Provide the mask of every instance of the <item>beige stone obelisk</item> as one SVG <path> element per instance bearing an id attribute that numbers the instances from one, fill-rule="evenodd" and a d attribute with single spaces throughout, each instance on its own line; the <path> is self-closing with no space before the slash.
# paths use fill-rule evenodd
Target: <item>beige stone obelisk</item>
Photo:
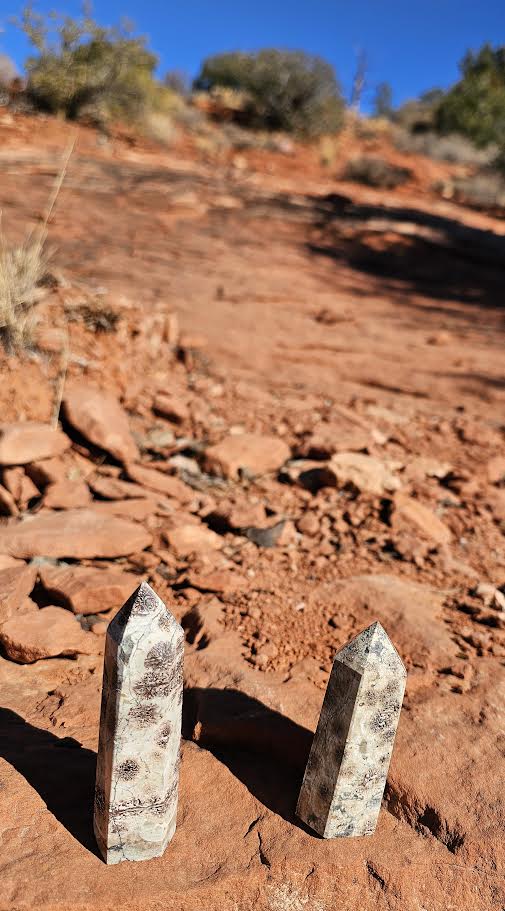
<path id="1" fill-rule="evenodd" d="M 106 863 L 111 864 L 126 860 L 144 860 L 161 855 L 175 832 L 177 807 L 183 684 L 184 631 L 164 604 L 147 583 L 142 583 L 109 624 L 106 640 L 95 795 L 94 826 L 97 842 Z"/>
<path id="2" fill-rule="evenodd" d="M 407 675 L 404 665 L 382 626 L 376 621 L 341 650 L 335 657 L 297 804 L 297 815 L 324 838 L 373 834 L 375 829 L 383 795 L 404 693 Z"/>

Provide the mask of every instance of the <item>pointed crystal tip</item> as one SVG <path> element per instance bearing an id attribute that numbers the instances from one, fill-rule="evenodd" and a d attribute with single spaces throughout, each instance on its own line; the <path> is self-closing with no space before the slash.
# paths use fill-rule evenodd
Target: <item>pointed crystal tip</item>
<path id="1" fill-rule="evenodd" d="M 173 627 L 179 629 L 182 637 L 183 631 L 180 625 L 161 599 L 146 581 L 143 581 L 134 591 L 110 622 L 106 633 L 118 642 L 121 637 L 127 625 L 131 628 L 129 623 L 142 622 L 149 617 L 159 617 L 158 623 L 165 629 Z"/>
<path id="2" fill-rule="evenodd" d="M 399 675 L 406 675 L 406 670 L 400 656 L 391 641 L 385 630 L 379 621 L 376 621 L 366 628 L 338 652 L 335 660 L 348 665 L 360 673 L 364 672 L 366 665 L 380 663 L 394 671 Z"/>

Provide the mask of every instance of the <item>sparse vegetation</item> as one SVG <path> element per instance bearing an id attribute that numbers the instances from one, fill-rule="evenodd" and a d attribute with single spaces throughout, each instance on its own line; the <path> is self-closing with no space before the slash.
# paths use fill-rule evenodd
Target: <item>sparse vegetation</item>
<path id="1" fill-rule="evenodd" d="M 445 161 L 457 164 L 466 164 L 482 166 L 490 164 L 496 156 L 497 150 L 495 146 L 484 149 L 480 149 L 468 138 L 460 134 L 441 135 L 433 131 L 413 133 L 399 127 L 393 131 L 393 139 L 396 146 L 400 151 L 410 154 L 421 154 L 438 161 Z"/>
<path id="2" fill-rule="evenodd" d="M 505 209 L 505 181 L 499 173 L 488 170 L 484 170 L 472 176 L 456 179 L 452 181 L 449 188 L 445 188 L 445 195 L 449 195 L 446 190 L 450 190 L 450 196 L 471 207 L 484 210 L 497 209 L 501 210 Z"/>
<path id="3" fill-rule="evenodd" d="M 336 131 L 342 124 L 344 106 L 340 90 L 332 67 L 319 57 L 308 55 L 302 52 L 268 49 L 253 53 L 225 53 L 208 58 L 204 63 L 200 74 L 195 83 L 195 89 L 209 92 L 218 89 L 227 89 L 240 94 L 240 102 L 237 106 L 237 118 L 242 124 L 250 127 L 292 132 L 313 136 Z"/>
<path id="4" fill-rule="evenodd" d="M 55 114 L 61 114 L 70 119 L 88 118 L 101 123 L 114 116 L 130 120 L 141 120 L 147 111 L 164 109 L 171 104 L 173 93 L 155 80 L 153 74 L 158 58 L 147 49 L 144 37 L 134 37 L 128 27 L 104 28 L 98 25 L 86 14 L 79 20 L 53 13 L 45 19 L 27 6 L 22 15 L 21 26 L 36 51 L 26 62 L 27 82 L 26 94 L 36 109 Z"/>
<path id="5" fill-rule="evenodd" d="M 33 305 L 38 301 L 41 295 L 41 286 L 47 275 L 48 254 L 46 244 L 48 223 L 57 201 L 75 143 L 75 136 L 69 144 L 63 159 L 61 168 L 57 174 L 47 204 L 42 223 L 28 235 L 25 241 L 20 246 L 12 247 L 8 244 L 2 230 L 0 230 L 0 337 L 6 349 L 12 351 L 27 347 L 32 343 L 34 322 L 32 312 Z"/>
<path id="6" fill-rule="evenodd" d="M 425 92 L 417 99 L 408 101 L 393 112 L 392 120 L 407 131 L 413 134 L 417 134 L 425 132 L 434 132 L 438 106 L 445 95 L 441 89 L 435 88 Z"/>
<path id="7" fill-rule="evenodd" d="M 10 351 L 15 351 L 29 346 L 33 340 L 33 321 L 32 308 L 39 295 L 39 287 L 47 270 L 47 261 L 44 249 L 44 237 L 39 234 L 26 240 L 21 246 L 10 248 L 2 232 L 0 236 L 0 336 L 5 348 Z"/>
<path id="8" fill-rule="evenodd" d="M 365 184 L 372 187 L 393 189 L 409 180 L 412 174 L 410 169 L 392 164 L 384 159 L 376 157 L 360 157 L 352 160 L 348 163 L 343 176 L 344 179 Z"/>
<path id="9" fill-rule="evenodd" d="M 437 108 L 436 119 L 437 128 L 441 133 L 458 132 L 467 136 L 480 148 L 495 143 L 505 148 L 505 46 L 494 48 L 489 44 L 485 44 L 478 52 L 467 52 L 460 65 L 461 79 L 443 98 Z"/>

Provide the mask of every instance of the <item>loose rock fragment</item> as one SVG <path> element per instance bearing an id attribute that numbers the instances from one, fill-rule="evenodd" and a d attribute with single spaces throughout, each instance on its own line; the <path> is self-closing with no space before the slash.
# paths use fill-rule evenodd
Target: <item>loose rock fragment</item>
<path id="1" fill-rule="evenodd" d="M 191 553 L 217 550 L 221 548 L 223 544 L 222 538 L 214 532 L 203 525 L 193 524 L 186 524 L 166 531 L 165 536 L 168 543 L 178 556 L 186 556 Z"/>
<path id="2" fill-rule="evenodd" d="M 126 413 L 113 395 L 90 385 L 80 383 L 70 387 L 66 392 L 63 406 L 66 419 L 87 440 L 107 452 L 121 462 L 138 459 L 138 448 L 131 434 Z"/>
<path id="3" fill-rule="evenodd" d="M 62 512 L 41 514 L 18 523 L 0 529 L 0 552 L 27 559 L 39 556 L 62 558 L 86 558 L 99 557 L 110 558 L 128 555 L 144 549 L 151 544 L 152 538 L 143 528 L 138 525 L 120 518 L 110 517 L 89 509 L 75 509 Z"/>
<path id="4" fill-rule="evenodd" d="M 106 863 L 111 864 L 126 860 L 144 860 L 161 855 L 174 834 L 176 826 L 183 683 L 182 672 L 184 636 L 182 628 L 147 583 L 142 583 L 117 614 L 107 629 L 95 795 L 94 827 L 98 845 Z"/>
<path id="5" fill-rule="evenodd" d="M 137 579 L 133 575 L 110 569 L 102 570 L 91 567 L 71 566 L 54 567 L 49 565 L 42 565 L 39 569 L 40 580 L 49 597 L 69 608 L 76 614 L 93 614 L 108 611 L 125 601 L 137 586 Z"/>
<path id="6" fill-rule="evenodd" d="M 72 469 L 66 460 L 56 457 L 33 462 L 27 465 L 26 470 L 31 480 L 41 489 L 50 484 L 62 482 L 69 480 L 69 473 Z"/>
<path id="7" fill-rule="evenodd" d="M 296 523 L 298 531 L 310 537 L 317 535 L 320 529 L 320 523 L 317 515 L 313 512 L 307 511 Z"/>
<path id="8" fill-rule="evenodd" d="M 139 465 L 129 464 L 127 467 L 127 474 L 131 480 L 155 492 L 164 494 L 177 500 L 182 503 L 188 503 L 194 496 L 193 490 L 187 485 L 179 479 L 156 469 Z"/>
<path id="9" fill-rule="evenodd" d="M 38 610 L 19 613 L 0 626 L 0 641 L 7 655 L 13 660 L 24 664 L 31 663 L 44 658 L 60 656 L 74 656 L 79 653 L 88 654 L 93 653 L 93 648 L 88 637 L 72 614 L 62 608 L 51 606 Z"/>
<path id="10" fill-rule="evenodd" d="M 440 545 L 447 544 L 452 540 L 452 534 L 450 530 L 434 512 L 418 501 L 403 494 L 398 494 L 395 498 L 395 517 L 398 516 L 402 520 L 416 528 L 422 535 Z"/>
<path id="11" fill-rule="evenodd" d="M 83 480 L 67 480 L 50 484 L 47 488 L 44 497 L 44 506 L 51 509 L 69 509 L 83 507 L 87 506 L 92 500 L 91 494 L 87 485 Z"/>
<path id="12" fill-rule="evenodd" d="M 306 438 L 298 449 L 298 453 L 301 458 L 314 459 L 327 459 L 339 451 L 359 451 L 367 448 L 371 440 L 371 429 L 367 430 L 350 421 L 343 419 L 340 422 L 336 421 L 331 423 L 319 422 L 314 428 L 311 434 Z"/>
<path id="13" fill-rule="evenodd" d="M 3 485 L 10 493 L 21 510 L 25 509 L 31 500 L 39 497 L 40 493 L 38 489 L 22 467 L 18 467 L 4 469 L 3 474 Z"/>
<path id="14" fill-rule="evenodd" d="M 90 480 L 90 486 L 95 494 L 107 500 L 118 500 L 140 498 L 145 498 L 153 495 L 145 488 L 138 484 L 112 477 L 97 476 Z"/>
<path id="15" fill-rule="evenodd" d="M 397 490 L 401 487 L 401 482 L 393 473 L 393 469 L 398 466 L 389 464 L 373 457 L 364 454 L 351 452 L 341 452 L 334 455 L 328 466 L 335 474 L 338 486 L 351 483 L 360 490 L 378 495 Z"/>
<path id="16" fill-rule="evenodd" d="M 242 434 L 228 437 L 221 442 L 207 449 L 205 455 L 205 467 L 207 471 L 230 479 L 237 478 L 244 472 L 254 476 L 278 470 L 290 456 L 290 450 L 287 444 L 280 438 L 253 434 Z"/>
<path id="17" fill-rule="evenodd" d="M 16 424 L 8 424 L 0 426 L 0 465 L 23 465 L 40 459 L 44 459 L 59 455 L 71 446 L 71 440 L 62 432 L 42 423 L 32 422 L 25 422 Z"/>
<path id="18" fill-rule="evenodd" d="M 161 416 L 175 423 L 180 424 L 189 418 L 189 411 L 187 406 L 182 400 L 171 394 L 167 393 L 160 393 L 155 398 L 153 405 L 153 410 Z"/>
<path id="19" fill-rule="evenodd" d="M 191 587 L 197 589 L 202 592 L 214 592 L 226 596 L 245 589 L 248 584 L 246 579 L 237 573 L 226 571 L 215 570 L 215 571 L 203 574 L 193 573 L 189 573 L 188 578 L 188 582 Z"/>
<path id="20" fill-rule="evenodd" d="M 272 547 L 277 544 L 286 524 L 286 520 L 282 519 L 268 528 L 248 527 L 240 531 L 258 547 Z"/>
<path id="21" fill-rule="evenodd" d="M 346 645 L 335 657 L 317 728 L 312 745 L 297 805 L 297 815 L 324 838 L 373 834 L 376 826 L 402 703 L 406 680 L 406 671 L 400 658 L 381 625 L 377 621 Z"/>
<path id="22" fill-rule="evenodd" d="M 499 610 L 505 610 L 505 596 L 500 589 L 489 583 L 479 583 L 473 591 L 472 593 L 482 601 L 486 607 L 493 607 Z"/>
<path id="23" fill-rule="evenodd" d="M 8 567 L 0 570 L 0 624 L 21 610 L 26 600 L 34 588 L 37 576 L 37 567 L 24 565 Z"/>
<path id="24" fill-rule="evenodd" d="M 492 458 L 487 464 L 487 476 L 490 483 L 499 485 L 505 483 L 505 456 L 499 455 Z"/>

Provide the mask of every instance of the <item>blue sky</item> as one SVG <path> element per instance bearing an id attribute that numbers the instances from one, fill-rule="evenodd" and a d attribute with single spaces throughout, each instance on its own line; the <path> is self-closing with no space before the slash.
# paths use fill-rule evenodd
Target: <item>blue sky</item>
<path id="1" fill-rule="evenodd" d="M 505 0 L 346 0 L 246 0 L 216 0 L 212 3 L 204 0 L 143 0 L 94 0 L 94 17 L 102 24 L 114 24 L 123 15 L 135 21 L 137 30 L 149 36 L 151 46 L 160 56 L 160 72 L 175 68 L 195 75 L 203 58 L 213 53 L 226 50 L 251 50 L 267 46 L 302 49 L 322 55 L 334 65 L 344 89 L 348 94 L 359 48 L 366 52 L 369 62 L 369 99 L 377 82 L 388 81 L 392 84 L 395 105 L 434 86 L 446 87 L 457 78 L 459 61 L 466 49 L 479 46 L 485 41 L 505 45 Z M 8 53 L 20 67 L 28 52 L 27 42 L 9 23 L 9 17 L 18 14 L 21 6 L 14 0 L 2 0 L 0 22 L 4 30 L 0 35 L 0 52 Z M 55 8 L 71 15 L 78 14 L 81 4 L 72 0 L 39 0 L 33 4 L 38 12 Z"/>

